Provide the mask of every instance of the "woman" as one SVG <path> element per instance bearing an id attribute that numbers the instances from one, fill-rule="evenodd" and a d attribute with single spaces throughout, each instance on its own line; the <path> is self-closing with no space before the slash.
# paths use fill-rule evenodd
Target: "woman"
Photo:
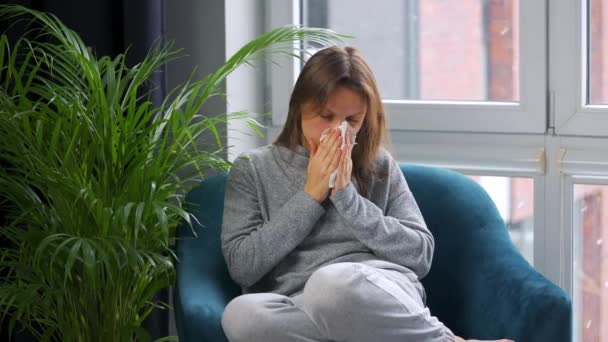
<path id="1" fill-rule="evenodd" d="M 424 302 L 425 293 L 419 279 L 428 273 L 433 255 L 434 242 L 398 165 L 381 146 L 386 137 L 385 115 L 373 73 L 355 48 L 331 47 L 318 52 L 307 61 L 295 85 L 291 98 L 285 127 L 274 144 L 251 151 L 235 161 L 228 177 L 222 231 L 222 247 L 231 277 L 242 287 L 244 294 L 229 302 L 222 319 L 222 326 L 229 341 L 461 341 L 449 329 L 431 315 Z M 341 125 L 356 135 L 357 144 L 337 127 Z M 330 188 L 332 172 L 335 178 Z"/>

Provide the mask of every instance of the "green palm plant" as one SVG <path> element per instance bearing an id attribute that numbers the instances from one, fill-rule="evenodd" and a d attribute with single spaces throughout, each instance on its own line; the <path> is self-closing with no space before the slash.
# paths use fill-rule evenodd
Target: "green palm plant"
<path id="1" fill-rule="evenodd" d="M 219 85 L 236 68 L 268 54 L 298 56 L 293 49 L 295 41 L 327 45 L 344 37 L 328 30 L 297 27 L 285 27 L 271 31 L 248 43 L 215 72 L 198 81 L 189 81 L 171 91 L 161 105 L 154 107 L 146 93 L 152 74 L 162 65 L 179 57 L 181 53 L 168 46 L 156 46 L 138 65 L 126 66 L 124 54 L 114 58 L 95 56 L 76 33 L 64 26 L 57 17 L 18 6 L 1 6 L 0 20 L 26 19 L 33 30 L 12 44 L 4 34 L 0 38 L 0 204 L 6 214 L 6 224 L 0 228 L 0 239 L 7 243 L 0 249 L 0 318 L 9 320 L 11 332 L 18 322 L 42 341 L 115 341 L 150 340 L 140 323 L 154 310 L 167 305 L 152 300 L 154 293 L 173 284 L 175 259 L 170 246 L 179 221 L 190 222 L 191 215 L 182 208 L 183 195 L 210 170 L 227 169 L 230 164 L 222 157 L 218 125 L 235 118 L 245 119 L 255 130 L 259 124 L 242 113 L 212 117 L 201 114 L 201 108 L 210 97 L 221 95 Z M 202 149 L 197 143 L 204 136 L 214 137 L 218 145 Z"/>

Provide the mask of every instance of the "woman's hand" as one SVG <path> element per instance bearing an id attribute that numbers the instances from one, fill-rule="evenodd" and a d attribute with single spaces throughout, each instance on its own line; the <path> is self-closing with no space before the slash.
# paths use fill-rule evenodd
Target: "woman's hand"
<path id="1" fill-rule="evenodd" d="M 304 191 L 319 203 L 323 202 L 327 197 L 329 193 L 329 181 L 330 175 L 337 169 L 340 159 L 341 153 L 340 144 L 341 146 L 340 129 L 332 129 L 330 133 L 319 144 L 307 138 L 310 151 L 310 156 L 307 173 L 307 178 Z"/>
<path id="2" fill-rule="evenodd" d="M 346 142 L 344 148 L 341 152 L 340 159 L 337 169 L 337 173 L 334 187 L 331 194 L 333 194 L 342 190 L 348 186 L 351 182 L 352 166 L 353 166 L 351 157 L 353 145 L 350 140 L 350 134 L 346 134 Z"/>

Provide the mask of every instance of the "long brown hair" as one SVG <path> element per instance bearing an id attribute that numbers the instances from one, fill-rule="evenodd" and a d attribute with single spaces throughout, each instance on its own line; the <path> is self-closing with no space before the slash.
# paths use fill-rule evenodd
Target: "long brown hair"
<path id="1" fill-rule="evenodd" d="M 303 137 L 301 124 L 302 118 L 302 106 L 311 103 L 319 109 L 323 109 L 331 93 L 338 87 L 346 87 L 361 94 L 366 103 L 366 112 L 362 126 L 357 135 L 356 142 L 352 153 L 353 167 L 353 175 L 357 181 L 360 194 L 366 197 L 370 179 L 375 170 L 375 158 L 379 149 L 387 139 L 387 132 L 385 114 L 375 78 L 370 68 L 358 50 L 353 47 L 343 47 L 333 46 L 319 51 L 312 56 L 305 64 L 297 80 L 289 102 L 289 109 L 285 126 L 274 143 L 293 149 L 302 143 Z"/>

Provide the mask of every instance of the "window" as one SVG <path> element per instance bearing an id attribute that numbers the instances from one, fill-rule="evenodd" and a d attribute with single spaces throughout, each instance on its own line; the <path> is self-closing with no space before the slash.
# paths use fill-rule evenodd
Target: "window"
<path id="1" fill-rule="evenodd" d="M 369 11 L 369 2 L 364 0 L 304 0 L 302 4 L 304 26 L 325 27 L 356 36 L 351 43 L 361 49 L 368 60 L 377 78 L 383 95 L 387 100 L 472 101 L 492 101 L 519 102 L 519 4 L 518 0 L 492 1 L 471 1 L 457 2 L 451 1 L 387 0 L 376 3 L 373 11 Z"/>
<path id="2" fill-rule="evenodd" d="M 557 133 L 564 135 L 608 136 L 608 0 L 579 0 L 575 1 L 559 0 L 554 2 L 553 16 L 554 20 L 550 22 L 550 38 L 549 43 L 550 55 L 555 57 L 550 62 L 550 89 L 552 110 L 555 114 L 554 126 Z"/>
<path id="3" fill-rule="evenodd" d="M 575 338 L 581 341 L 599 342 L 608 340 L 608 185 L 588 184 L 574 184 L 573 201 L 574 205 L 573 216 L 574 232 L 577 237 L 575 245 L 574 276 L 575 318 L 577 322 L 577 331 Z"/>
<path id="4" fill-rule="evenodd" d="M 608 154 L 608 145 L 604 140 L 599 144 L 584 143 L 581 139 L 564 139 L 563 144 L 569 148 L 562 148 L 563 156 L 560 166 L 560 171 L 563 175 L 563 193 L 562 204 L 565 209 L 563 213 L 564 241 L 564 256 L 567 263 L 564 267 L 565 287 L 570 290 L 573 299 L 574 341 L 605 341 L 608 337 L 608 251 L 606 244 L 608 240 L 608 164 L 605 159 Z"/>
<path id="5" fill-rule="evenodd" d="M 504 221 L 513 243 L 530 264 L 534 264 L 534 184 L 532 178 L 514 177 L 484 176 L 470 175 L 469 177 L 482 186 L 491 197 Z"/>
<path id="6" fill-rule="evenodd" d="M 587 85 L 587 99 L 586 103 L 592 105 L 608 105 L 608 2 L 601 0 L 588 0 L 588 17 L 587 42 L 589 49 L 588 58 Z"/>
<path id="7" fill-rule="evenodd" d="M 421 130 L 467 132 L 503 132 L 544 133 L 546 129 L 546 54 L 544 45 L 537 42 L 545 40 L 545 3 L 541 1 L 496 0 L 492 1 L 472 0 L 453 2 L 440 0 L 410 1 L 390 0 L 374 3 L 372 11 L 369 2 L 361 0 L 308 0 L 279 2 L 268 0 L 271 27 L 294 23 L 329 27 L 342 33 L 355 35 L 357 40 L 347 43 L 360 45 L 378 78 L 391 128 L 401 130 Z M 288 96 L 295 80 L 294 68 L 271 66 L 271 82 L 273 125 L 279 128 L 285 121 L 286 105 L 283 97 Z"/>

